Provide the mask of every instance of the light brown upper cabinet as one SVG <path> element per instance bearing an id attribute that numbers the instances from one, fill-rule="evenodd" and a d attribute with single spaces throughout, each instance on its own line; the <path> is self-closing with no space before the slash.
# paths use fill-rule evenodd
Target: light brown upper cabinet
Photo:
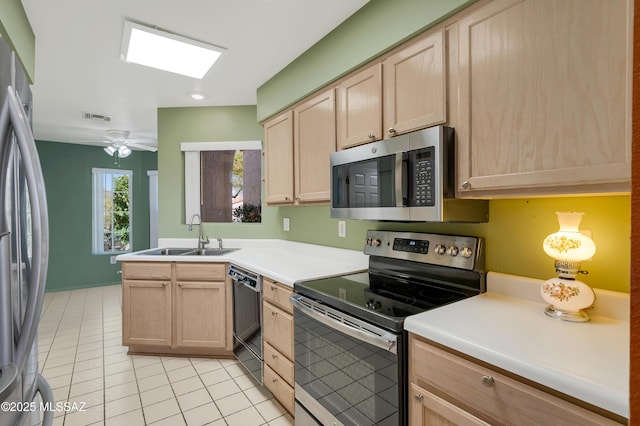
<path id="1" fill-rule="evenodd" d="M 459 122 L 455 124 L 458 144 L 458 192 L 462 197 L 620 191 L 629 191 L 631 147 L 630 127 L 632 2 L 620 0 L 494 0 L 476 8 L 459 20 Z"/>
<path id="2" fill-rule="evenodd" d="M 293 141 L 293 111 L 288 110 L 269 120 L 264 123 L 265 146 L 264 150 L 265 160 L 265 182 L 266 204 L 289 204 L 294 202 L 294 178 Z"/>
<path id="3" fill-rule="evenodd" d="M 444 123 L 446 119 L 446 89 L 444 30 L 441 29 L 435 32 L 431 32 L 412 41 L 383 61 L 383 75 L 384 111 L 383 115 L 384 129 L 384 137 L 388 137 L 437 124 Z"/>
<path id="4" fill-rule="evenodd" d="M 330 201 L 330 154 L 336 150 L 335 102 L 334 89 L 330 88 L 319 93 L 300 104 L 294 108 L 294 141 L 295 199 L 296 203 L 313 203 Z"/>
<path id="5" fill-rule="evenodd" d="M 382 93 L 381 64 L 377 63 L 358 72 L 341 82 L 336 89 L 336 104 L 337 146 L 339 150 L 358 145 L 382 139 Z"/>

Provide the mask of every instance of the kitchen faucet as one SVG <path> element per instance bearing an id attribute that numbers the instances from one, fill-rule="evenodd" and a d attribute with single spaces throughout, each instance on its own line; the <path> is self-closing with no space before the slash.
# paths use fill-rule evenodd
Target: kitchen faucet
<path id="1" fill-rule="evenodd" d="M 205 245 L 210 243 L 208 242 L 210 242 L 208 237 L 203 234 L 202 226 L 202 222 L 201 218 L 199 214 L 193 214 L 190 221 L 188 228 L 189 232 L 193 230 L 193 222 L 195 217 L 198 217 L 199 234 L 198 243 L 198 249 L 205 249 Z"/>
<path id="2" fill-rule="evenodd" d="M 217 237 L 219 238 L 217 238 L 218 245 L 218 249 L 221 250 L 223 249 L 223 242 L 222 238 Z"/>

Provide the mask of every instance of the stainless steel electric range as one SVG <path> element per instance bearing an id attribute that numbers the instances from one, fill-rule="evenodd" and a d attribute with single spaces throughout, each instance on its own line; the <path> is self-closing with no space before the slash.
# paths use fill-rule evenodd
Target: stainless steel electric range
<path id="1" fill-rule="evenodd" d="M 471 297 L 485 291 L 483 240 L 477 237 L 383 231 L 368 231 L 363 252 L 370 255 L 368 272 L 359 273 L 295 283 L 295 293 L 291 299 L 294 306 L 296 425 L 407 425 L 407 340 L 403 325 L 405 317 Z"/>

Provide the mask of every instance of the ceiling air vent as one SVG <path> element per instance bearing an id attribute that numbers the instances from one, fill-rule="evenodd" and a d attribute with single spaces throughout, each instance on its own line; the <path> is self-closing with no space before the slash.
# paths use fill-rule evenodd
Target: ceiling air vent
<path id="1" fill-rule="evenodd" d="M 106 122 L 110 122 L 112 118 L 112 116 L 108 115 L 99 114 L 84 112 L 82 112 L 83 118 L 86 119 L 93 120 L 97 120 Z"/>

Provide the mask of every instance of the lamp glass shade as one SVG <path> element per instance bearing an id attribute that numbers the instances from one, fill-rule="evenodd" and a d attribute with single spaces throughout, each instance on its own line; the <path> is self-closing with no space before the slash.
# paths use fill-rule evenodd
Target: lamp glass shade
<path id="1" fill-rule="evenodd" d="M 113 146 L 109 146 L 104 148 L 105 153 L 110 156 L 113 156 L 116 151 L 115 147 Z"/>
<path id="2" fill-rule="evenodd" d="M 121 145 L 118 149 L 118 155 L 120 158 L 124 158 L 128 157 L 131 153 L 132 152 L 127 146 L 123 145 Z"/>
<path id="3" fill-rule="evenodd" d="M 578 262 L 592 258 L 596 251 L 595 243 L 588 237 L 580 232 L 578 228 L 584 213 L 578 212 L 556 212 L 561 229 L 556 232 L 547 236 L 543 242 L 543 248 L 546 254 L 555 259 L 561 261 Z"/>

